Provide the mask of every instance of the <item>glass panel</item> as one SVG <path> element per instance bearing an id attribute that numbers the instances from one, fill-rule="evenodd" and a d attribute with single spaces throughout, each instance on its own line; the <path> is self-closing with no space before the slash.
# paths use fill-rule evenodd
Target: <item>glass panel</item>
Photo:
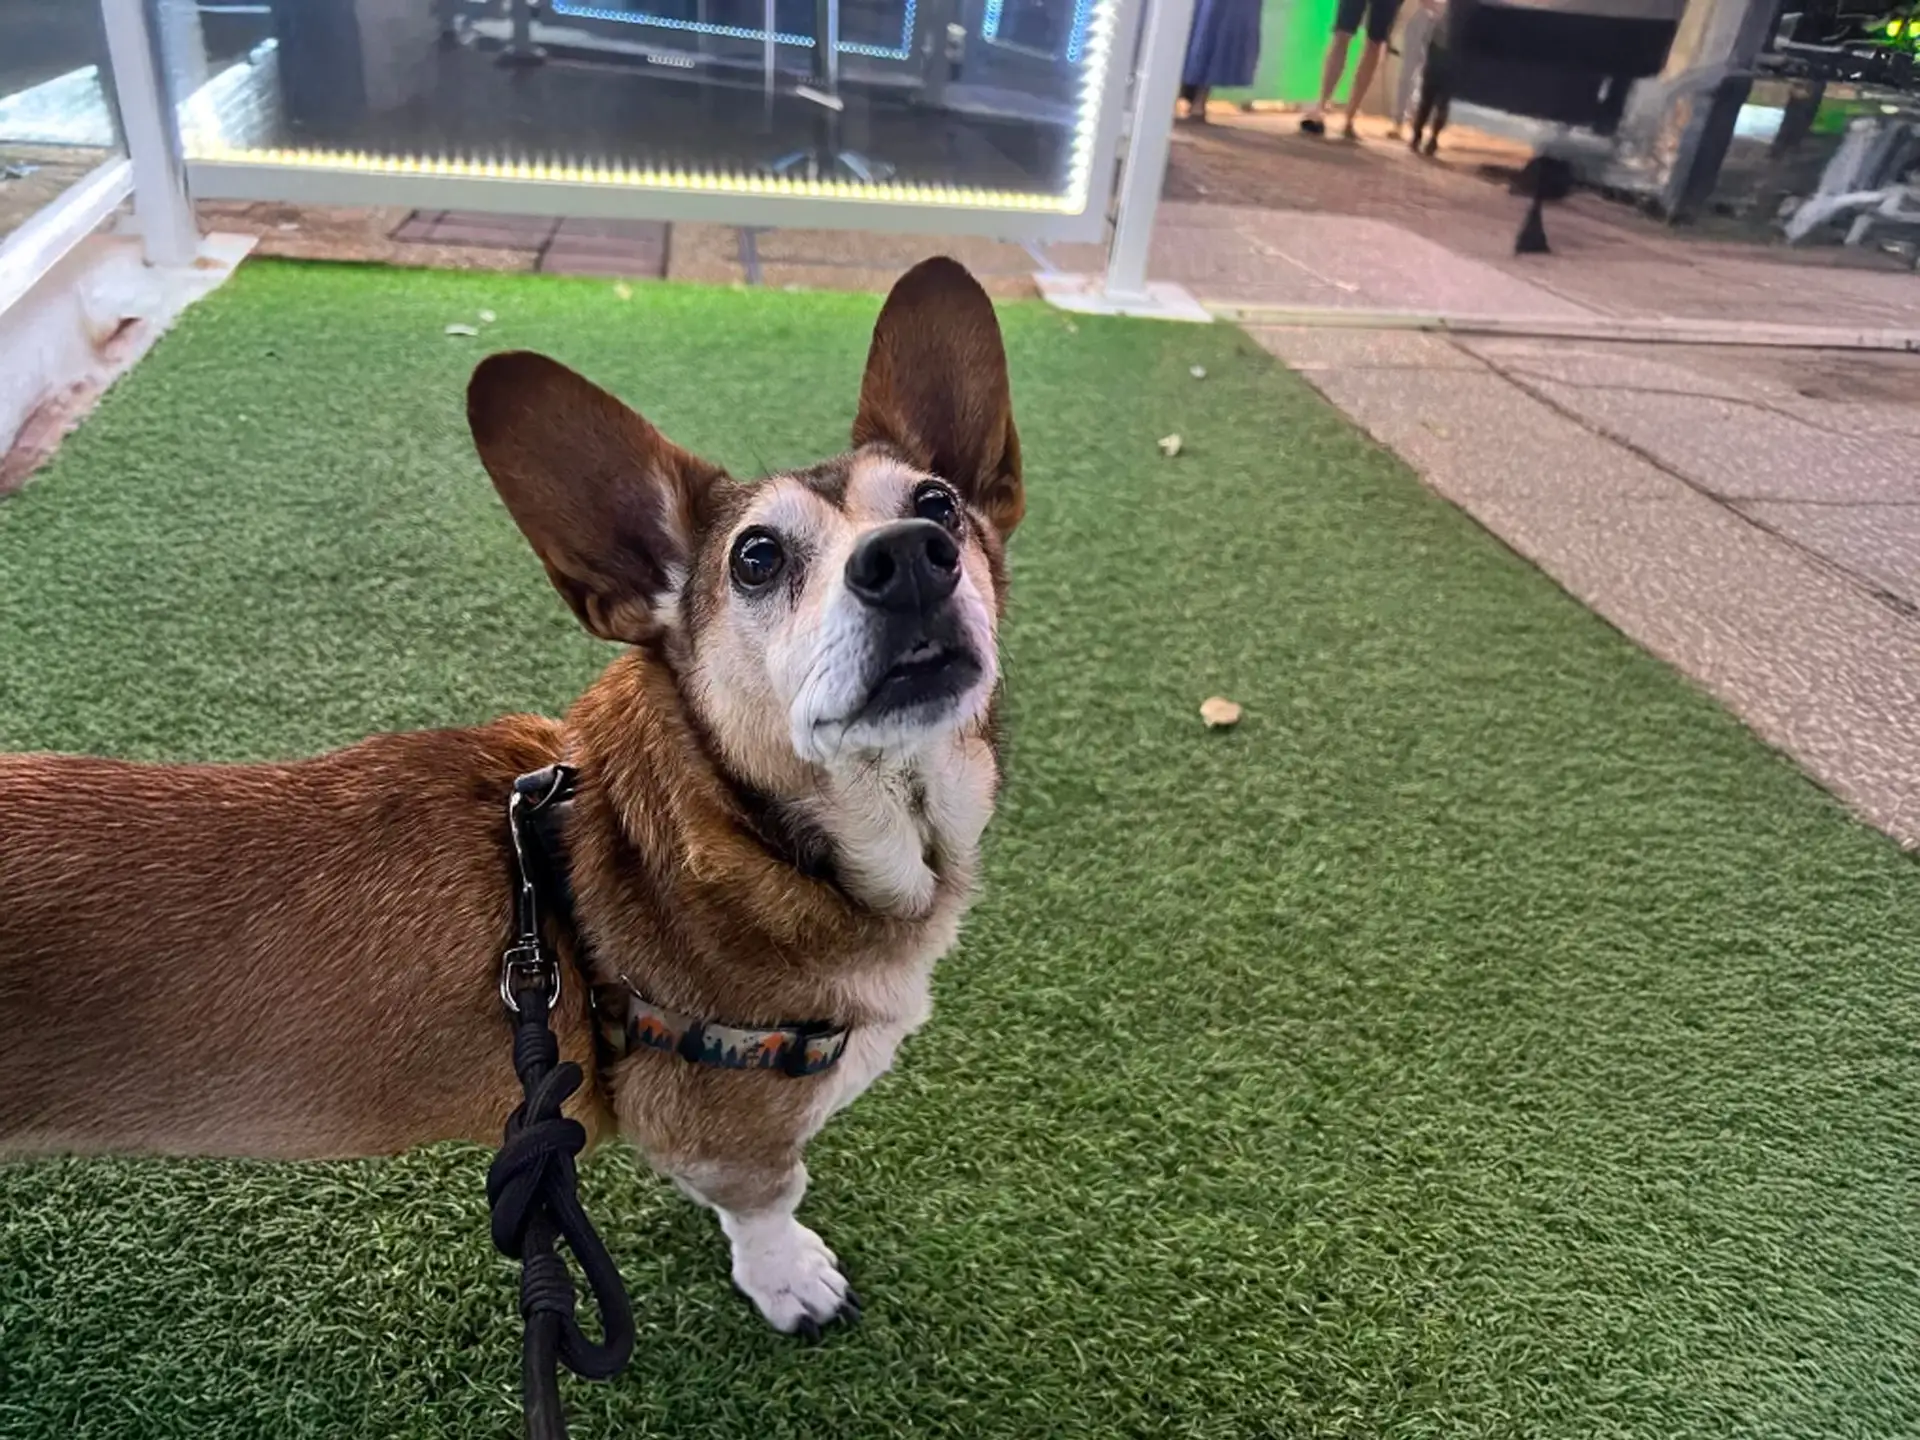
<path id="1" fill-rule="evenodd" d="M 120 148 L 117 120 L 107 92 L 106 45 L 98 5 L 92 0 L 0 0 L 0 240 Z"/>
<path id="2" fill-rule="evenodd" d="M 184 141 L 189 159 L 429 174 L 515 177 L 756 194 L 823 194 L 935 205 L 1079 213 L 1087 203 L 1096 119 L 1108 76 L 1108 51 L 1120 0 L 548 0 L 278 0 L 216 5 L 164 0 L 166 46 L 181 96 Z"/>

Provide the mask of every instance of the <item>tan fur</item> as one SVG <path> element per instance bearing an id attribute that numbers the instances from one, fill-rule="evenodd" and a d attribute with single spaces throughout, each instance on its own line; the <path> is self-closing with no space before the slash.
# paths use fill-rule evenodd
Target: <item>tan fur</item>
<path id="1" fill-rule="evenodd" d="M 805 1185 L 805 1142 L 891 1062 L 898 1041 L 926 1018 L 931 967 L 957 936 L 997 778 L 992 709 L 994 625 L 1004 604 L 1003 541 L 1025 506 L 998 332 L 984 294 L 953 262 L 928 262 L 902 280 L 878 324 L 850 457 L 749 489 L 678 449 L 612 397 L 539 356 L 496 356 L 477 371 L 469 399 L 476 444 L 510 510 L 583 624 L 631 645 L 559 723 L 525 716 L 470 730 L 379 737 L 328 756 L 279 766 L 156 766 L 52 756 L 0 756 L 0 974 L 7 1041 L 0 1048 L 0 1153 L 144 1151 L 287 1157 L 374 1155 L 445 1137 L 493 1141 L 517 1096 L 495 979 L 511 923 L 504 805 L 514 776 L 564 758 L 579 769 L 579 794 L 565 823 L 579 936 L 556 934 L 569 974 L 557 1023 L 564 1053 L 590 1072 L 579 1108 L 595 1134 L 617 1125 L 660 1168 L 720 1213 L 735 1250 L 735 1277 L 781 1329 L 829 1318 L 844 1289 L 829 1251 L 791 1216 Z M 826 665 L 805 638 L 854 604 L 836 587 L 854 541 L 899 513 L 934 475 L 966 503 L 958 610 L 987 651 L 978 690 L 932 730 L 849 730 L 859 754 L 795 752 L 817 730 L 782 664 Z M 665 1008 L 742 1025 L 829 1019 L 852 1032 L 842 1064 L 818 1077 L 713 1069 L 646 1049 L 600 1066 L 585 997 L 590 986 L 616 1023 L 629 984 Z M 816 564 L 793 615 L 748 607 L 728 589 L 727 550 L 747 526 L 805 515 Z M 836 863 L 820 873 L 801 863 L 790 827 L 817 834 Z"/>
<path id="2" fill-rule="evenodd" d="M 150 766 L 74 757 L 0 755 L 0 985 L 4 985 L 6 1042 L 0 1045 L 0 1153 L 134 1151 L 292 1157 L 385 1154 L 437 1137 L 495 1141 L 517 1088 L 503 1061 L 504 1028 L 494 982 L 507 930 L 502 798 L 515 775 L 558 758 L 560 726 L 524 717 L 473 730 L 378 737 L 332 755 L 285 766 Z M 590 1050 L 578 986 L 561 1011 L 565 1049 L 578 1058 Z"/>
<path id="3" fill-rule="evenodd" d="M 767 849 L 697 757 L 698 745 L 676 714 L 671 679 L 637 653 L 617 663 L 569 717 L 576 733 L 614 733 L 605 717 L 623 716 L 620 746 L 581 761 L 582 796 L 570 825 L 580 926 L 609 983 L 616 960 L 627 956 L 627 977 L 659 1005 L 696 1015 L 791 1019 L 830 1017 L 859 1031 L 918 1023 L 925 1015 L 924 985 L 934 957 L 953 943 L 972 877 L 970 869 L 943 877 L 934 907 L 924 916 L 903 920 L 866 908 L 833 884 L 804 877 Z M 743 1074 L 687 1064 L 674 1057 L 644 1050 L 617 1065 L 607 1079 L 621 1127 L 669 1174 L 723 1172 L 702 1193 L 730 1208 L 753 1208 L 755 1196 L 780 1190 L 799 1162 L 800 1150 L 823 1120 L 822 1097 L 837 1088 L 835 1072 L 798 1081 L 768 1073 Z"/>

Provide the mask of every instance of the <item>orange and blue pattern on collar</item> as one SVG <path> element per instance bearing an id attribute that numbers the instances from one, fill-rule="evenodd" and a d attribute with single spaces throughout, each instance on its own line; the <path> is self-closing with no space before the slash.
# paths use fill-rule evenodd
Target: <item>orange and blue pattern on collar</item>
<path id="1" fill-rule="evenodd" d="M 829 1070 L 843 1055 L 850 1031 L 820 1023 L 762 1027 L 746 1027 L 695 1019 L 653 1004 L 629 986 L 626 1033 L 629 1051 L 645 1048 L 671 1053 L 689 1062 L 731 1069 L 771 1069 L 797 1078 Z"/>

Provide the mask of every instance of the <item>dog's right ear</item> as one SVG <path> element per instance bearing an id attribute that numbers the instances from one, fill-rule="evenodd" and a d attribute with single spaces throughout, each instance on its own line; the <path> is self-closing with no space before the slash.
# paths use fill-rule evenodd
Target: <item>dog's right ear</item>
<path id="1" fill-rule="evenodd" d="M 682 450 L 613 396 L 557 362 L 529 351 L 492 355 L 478 366 L 468 387 L 468 420 L 477 451 L 506 506 L 546 567 L 552 582 L 589 630 L 605 639 L 638 645 L 658 636 L 663 602 L 683 581 L 724 472 Z"/>

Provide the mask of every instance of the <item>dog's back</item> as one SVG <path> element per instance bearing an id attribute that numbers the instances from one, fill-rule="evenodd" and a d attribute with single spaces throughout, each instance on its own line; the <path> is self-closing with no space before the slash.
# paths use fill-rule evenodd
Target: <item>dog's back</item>
<path id="1" fill-rule="evenodd" d="M 468 1117 L 463 1132 L 490 1139 L 512 1098 L 491 971 L 508 927 L 503 805 L 513 776 L 557 757 L 558 726 L 524 717 L 473 730 L 378 737 L 329 756 L 282 766 L 155 766 L 51 755 L 0 755 L 0 1108 L 0 1153 L 119 1150 L 293 1156 L 370 1153 L 402 1148 L 421 1132 L 423 1117 Z"/>

